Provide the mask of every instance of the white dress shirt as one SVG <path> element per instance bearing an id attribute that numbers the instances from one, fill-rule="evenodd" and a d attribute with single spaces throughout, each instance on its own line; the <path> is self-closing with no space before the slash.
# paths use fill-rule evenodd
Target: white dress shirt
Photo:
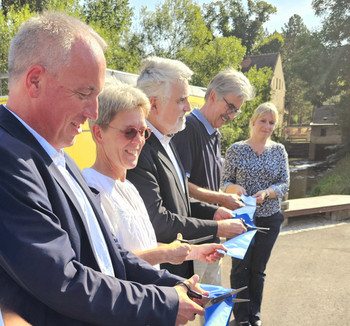
<path id="1" fill-rule="evenodd" d="M 185 188 L 183 176 L 178 162 L 177 161 L 175 156 L 170 146 L 171 137 L 167 135 L 164 135 L 147 120 L 147 125 L 152 129 L 152 133 L 158 138 L 163 147 L 167 153 L 177 173 L 182 186 L 184 192 L 185 192 Z"/>

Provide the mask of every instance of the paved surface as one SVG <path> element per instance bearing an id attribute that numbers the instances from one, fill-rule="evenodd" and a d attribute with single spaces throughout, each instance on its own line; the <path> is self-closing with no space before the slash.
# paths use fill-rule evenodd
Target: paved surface
<path id="1" fill-rule="evenodd" d="M 294 217 L 283 230 L 277 241 L 268 265 L 262 310 L 262 321 L 264 326 L 322 326 L 335 325 L 350 326 L 350 221 L 334 222 L 318 217 L 314 219 L 310 217 L 300 218 Z M 229 288 L 230 259 L 225 257 L 223 271 L 223 285 Z M 196 326 L 202 325 L 198 320 L 187 325 Z M 230 326 L 235 324 L 232 320 Z"/>

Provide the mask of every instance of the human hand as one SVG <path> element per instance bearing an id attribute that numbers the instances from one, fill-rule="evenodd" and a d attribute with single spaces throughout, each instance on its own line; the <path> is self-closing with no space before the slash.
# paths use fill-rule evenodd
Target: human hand
<path id="1" fill-rule="evenodd" d="M 247 195 L 245 188 L 237 184 L 230 184 L 226 187 L 225 191 L 226 193 L 237 194 L 239 196 L 243 195 L 241 194 Z"/>
<path id="2" fill-rule="evenodd" d="M 185 285 L 179 284 L 174 287 L 178 293 L 179 301 L 179 305 L 177 317 L 175 325 L 185 325 L 189 321 L 193 321 L 196 315 L 205 315 L 205 309 L 200 306 L 200 299 L 193 299 L 189 298 L 188 294 L 188 290 Z M 198 275 L 193 275 L 191 278 L 185 281 L 188 286 L 193 290 L 199 293 L 208 296 L 209 292 L 203 290 L 199 287 L 198 282 L 199 278 Z"/>
<path id="3" fill-rule="evenodd" d="M 218 227 L 217 236 L 219 237 L 232 238 L 236 236 L 246 232 L 247 230 L 242 221 L 243 220 L 237 219 L 228 219 L 226 220 L 222 220 L 218 221 Z"/>
<path id="4" fill-rule="evenodd" d="M 223 244 L 209 243 L 211 244 L 192 245 L 191 251 L 187 259 L 195 260 L 199 260 L 208 263 L 213 263 L 220 259 L 225 255 L 223 254 L 218 252 L 217 249 L 221 249 L 226 252 L 227 250 L 224 246 Z"/>
<path id="5" fill-rule="evenodd" d="M 232 219 L 233 215 L 231 210 L 228 209 L 223 207 L 219 207 L 215 212 L 214 216 L 214 220 L 218 221 L 228 219 Z"/>
<path id="6" fill-rule="evenodd" d="M 172 264 L 180 264 L 186 259 L 189 254 L 191 250 L 191 246 L 190 245 L 185 243 L 181 243 L 178 239 L 182 239 L 183 239 L 182 234 L 178 232 L 177 239 L 177 240 L 176 240 L 171 243 L 167 245 L 167 261 Z"/>
<path id="7" fill-rule="evenodd" d="M 219 203 L 220 205 L 226 208 L 231 210 L 231 211 L 239 208 L 244 206 L 239 195 L 230 193 L 221 193 L 221 199 Z"/>
<path id="8" fill-rule="evenodd" d="M 261 190 L 256 193 L 257 194 L 252 195 L 252 197 L 256 198 L 256 202 L 259 204 L 260 204 L 265 200 L 268 193 L 268 191 L 270 196 L 271 194 L 271 192 L 265 189 L 263 190 Z"/>

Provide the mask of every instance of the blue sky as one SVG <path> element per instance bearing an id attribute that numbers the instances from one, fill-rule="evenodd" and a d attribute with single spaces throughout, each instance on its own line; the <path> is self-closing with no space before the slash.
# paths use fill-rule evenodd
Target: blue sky
<path id="1" fill-rule="evenodd" d="M 320 18 L 316 17 L 312 8 L 311 5 L 312 0 L 264 0 L 268 3 L 276 7 L 277 9 L 277 13 L 271 16 L 269 22 L 263 26 L 268 29 L 268 31 L 272 33 L 275 29 L 280 33 L 282 28 L 286 22 L 287 23 L 289 19 L 292 15 L 297 14 L 301 16 L 306 26 L 311 30 L 315 28 L 321 24 Z M 139 13 L 141 7 L 146 5 L 150 10 L 154 10 L 156 4 L 164 2 L 161 0 L 147 0 L 147 2 L 144 0 L 129 0 L 131 7 L 135 7 L 135 11 L 136 17 Z M 215 0 L 194 0 L 200 6 L 205 3 L 209 3 Z"/>

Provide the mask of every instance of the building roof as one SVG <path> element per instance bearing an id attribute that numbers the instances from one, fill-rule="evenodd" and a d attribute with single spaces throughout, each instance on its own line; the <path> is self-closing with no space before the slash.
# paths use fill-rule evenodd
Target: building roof
<path id="1" fill-rule="evenodd" d="M 315 125 L 323 125 L 338 124 L 339 120 L 336 114 L 333 103 L 328 105 L 322 105 L 321 107 L 317 108 L 314 110 L 312 124 Z"/>
<path id="2" fill-rule="evenodd" d="M 258 71 L 261 68 L 265 67 L 269 67 L 274 71 L 279 55 L 279 53 L 272 53 L 270 54 L 254 55 L 245 57 L 241 64 L 243 73 L 249 71 L 250 67 L 256 66 Z"/>

